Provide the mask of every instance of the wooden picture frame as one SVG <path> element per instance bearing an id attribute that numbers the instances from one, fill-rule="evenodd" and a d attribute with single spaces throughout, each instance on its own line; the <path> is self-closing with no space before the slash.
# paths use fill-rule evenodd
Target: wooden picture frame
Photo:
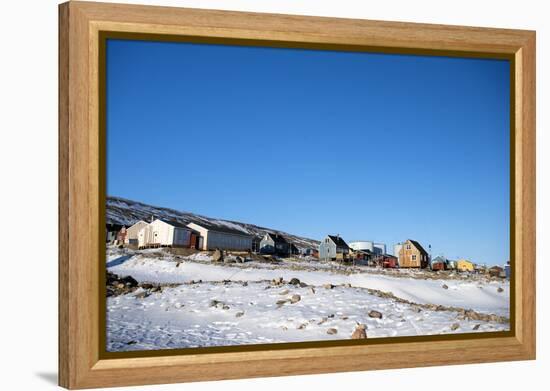
<path id="1" fill-rule="evenodd" d="M 59 384 L 69 389 L 303 374 L 535 359 L 535 32 L 531 31 L 283 15 L 97 3 L 73 1 L 59 5 Z M 512 66 L 511 157 L 512 285 L 512 331 L 502 337 L 456 338 L 446 337 L 427 339 L 412 338 L 398 341 L 370 340 L 365 343 L 285 346 L 209 351 L 180 355 L 159 355 L 105 358 L 100 349 L 103 290 L 101 286 L 105 275 L 100 259 L 105 253 L 100 237 L 104 220 L 105 177 L 104 141 L 101 136 L 102 119 L 101 110 L 101 34 L 106 31 L 121 34 L 133 33 L 156 38 L 178 37 L 193 41 L 226 40 L 248 44 L 267 44 L 271 46 L 317 48 L 394 53 L 509 58 Z"/>

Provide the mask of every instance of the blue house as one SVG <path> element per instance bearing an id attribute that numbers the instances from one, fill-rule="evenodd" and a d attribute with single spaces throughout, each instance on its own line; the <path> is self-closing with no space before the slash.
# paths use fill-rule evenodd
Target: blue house
<path id="1" fill-rule="evenodd" d="M 262 239 L 260 243 L 260 253 L 265 254 L 277 255 L 282 256 L 289 256 L 291 249 L 291 245 L 282 235 L 270 233 L 266 233 Z"/>
<path id="2" fill-rule="evenodd" d="M 338 235 L 335 236 L 331 235 L 327 235 L 327 237 L 320 243 L 319 248 L 319 258 L 323 260 L 334 260 L 339 259 L 343 260 L 347 258 L 350 251 L 350 249 L 346 242 Z"/>

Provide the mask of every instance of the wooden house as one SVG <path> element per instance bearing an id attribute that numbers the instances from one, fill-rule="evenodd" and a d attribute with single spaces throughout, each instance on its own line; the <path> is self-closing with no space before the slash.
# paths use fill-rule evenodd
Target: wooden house
<path id="1" fill-rule="evenodd" d="M 148 225 L 148 223 L 144 221 L 140 220 L 131 226 L 126 229 L 126 233 L 125 235 L 124 242 L 125 244 L 134 245 L 138 245 L 138 237 L 139 231 L 143 228 Z"/>
<path id="2" fill-rule="evenodd" d="M 474 263 L 468 260 L 464 259 L 458 259 L 457 262 L 456 268 L 458 271 L 465 272 L 470 272 L 474 271 L 475 268 Z"/>
<path id="3" fill-rule="evenodd" d="M 446 270 L 447 260 L 446 258 L 442 256 L 438 256 L 430 261 L 430 266 L 431 270 L 435 271 Z"/>
<path id="4" fill-rule="evenodd" d="M 228 224 L 212 224 L 202 220 L 200 223 L 190 223 L 186 226 L 200 234 L 202 241 L 199 249 L 206 250 L 213 250 L 218 249 L 222 250 L 245 251 L 252 251 L 252 246 L 253 236 L 245 231 Z"/>
<path id="5" fill-rule="evenodd" d="M 382 265 L 383 268 L 397 268 L 399 267 L 398 262 L 398 258 L 394 256 L 388 254 L 384 254 L 379 257 L 381 257 Z"/>
<path id="6" fill-rule="evenodd" d="M 420 243 L 414 240 L 408 239 L 402 245 L 400 249 L 398 258 L 399 262 L 399 267 L 404 268 L 426 268 L 429 262 L 429 258 L 428 254 L 425 250 L 420 244 Z"/>
<path id="7" fill-rule="evenodd" d="M 271 233 L 266 233 L 262 239 L 260 245 L 260 253 L 264 254 L 268 254 L 282 256 L 288 256 L 290 253 L 290 244 L 282 235 Z"/>
<path id="8" fill-rule="evenodd" d="M 498 266 L 493 266 L 488 269 L 488 271 L 489 275 L 493 277 L 500 277 L 505 276 L 505 272 L 503 268 Z"/>
<path id="9" fill-rule="evenodd" d="M 157 219 L 152 222 L 142 227 L 138 232 L 138 248 L 157 247 L 189 247 L 191 243 L 191 230 L 185 225 L 178 222 Z"/>
<path id="10" fill-rule="evenodd" d="M 323 240 L 319 246 L 319 255 L 320 259 L 327 260 L 343 260 L 347 259 L 350 249 L 346 242 L 338 235 L 335 236 L 331 235 L 327 235 L 327 237 Z"/>

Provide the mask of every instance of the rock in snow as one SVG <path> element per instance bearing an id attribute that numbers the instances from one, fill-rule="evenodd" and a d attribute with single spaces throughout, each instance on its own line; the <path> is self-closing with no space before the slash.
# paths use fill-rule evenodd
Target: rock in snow
<path id="1" fill-rule="evenodd" d="M 351 336 L 351 339 L 366 339 L 367 337 L 366 330 L 366 326 L 363 324 L 359 324 L 354 331 Z"/>
<path id="2" fill-rule="evenodd" d="M 375 310 L 371 310 L 370 312 L 369 310 L 368 316 L 372 318 L 382 319 L 382 315 L 383 316 L 381 312 Z"/>

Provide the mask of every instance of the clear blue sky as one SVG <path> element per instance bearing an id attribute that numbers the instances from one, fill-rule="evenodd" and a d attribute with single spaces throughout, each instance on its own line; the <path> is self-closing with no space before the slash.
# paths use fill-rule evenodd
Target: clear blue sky
<path id="1" fill-rule="evenodd" d="M 191 44 L 109 40 L 107 46 L 107 194 L 210 216 L 257 224 L 317 239 L 337 232 L 349 241 L 361 239 L 385 242 L 390 252 L 394 243 L 410 238 L 432 246 L 433 254 L 469 258 L 478 263 L 503 264 L 509 259 L 509 62 L 504 60 L 474 59 Z"/>

